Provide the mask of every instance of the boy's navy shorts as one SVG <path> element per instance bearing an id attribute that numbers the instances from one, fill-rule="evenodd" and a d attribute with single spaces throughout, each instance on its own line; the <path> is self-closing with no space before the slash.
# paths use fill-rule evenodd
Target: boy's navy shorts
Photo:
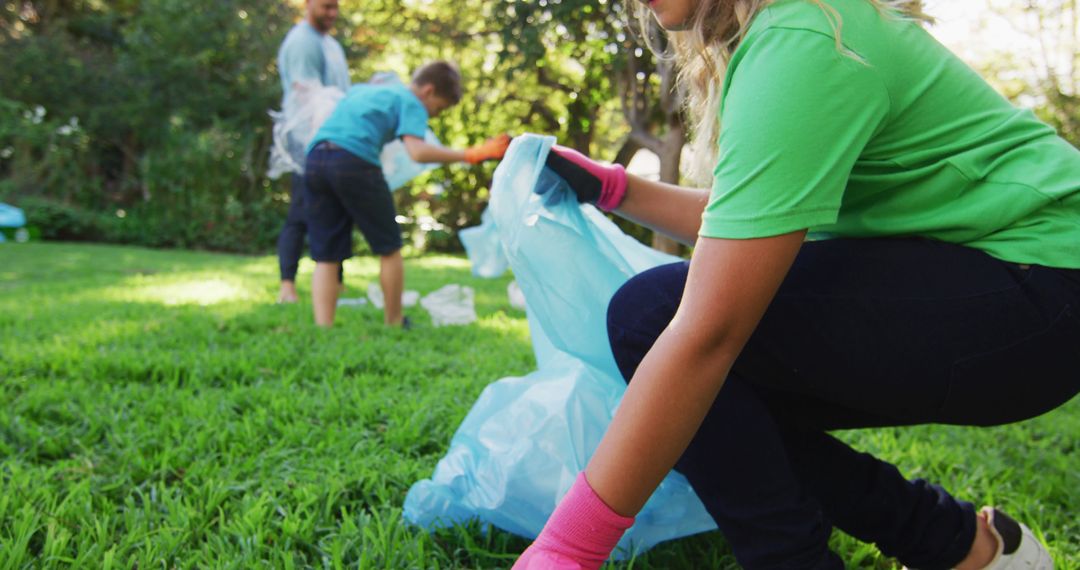
<path id="1" fill-rule="evenodd" d="M 330 143 L 319 143 L 308 155 L 305 170 L 305 215 L 307 220 L 311 254 L 314 261 L 339 262 L 352 257 L 352 224 L 356 225 L 376 255 L 388 255 L 402 248 L 401 230 L 397 222 L 393 198 L 380 168 Z"/>

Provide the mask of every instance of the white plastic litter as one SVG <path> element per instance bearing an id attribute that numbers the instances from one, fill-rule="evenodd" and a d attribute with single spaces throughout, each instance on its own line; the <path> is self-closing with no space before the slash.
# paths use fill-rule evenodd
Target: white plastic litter
<path id="1" fill-rule="evenodd" d="M 525 310 L 526 308 L 526 300 L 524 294 L 516 281 L 512 281 L 508 284 L 507 291 L 511 306 L 518 309 Z"/>
<path id="2" fill-rule="evenodd" d="M 294 86 L 282 111 L 269 111 L 273 121 L 273 138 L 267 175 L 273 180 L 288 172 L 303 174 L 307 147 L 319 129 L 346 93 L 339 88 L 332 86 L 324 86 L 316 80 L 307 80 L 299 82 Z"/>
<path id="3" fill-rule="evenodd" d="M 370 283 L 367 290 L 367 295 L 372 305 L 379 309 L 383 309 L 385 304 L 382 291 L 378 283 Z M 412 290 L 404 290 L 402 297 L 402 307 L 412 307 L 416 305 L 420 298 L 419 292 Z"/>
<path id="4" fill-rule="evenodd" d="M 463 325 L 471 323 L 477 320 L 477 316 L 474 304 L 474 292 L 472 288 L 455 284 L 449 284 L 425 296 L 420 300 L 420 304 L 429 312 L 434 326 Z"/>
<path id="5" fill-rule="evenodd" d="M 339 298 L 337 302 L 337 306 L 341 307 L 348 306 L 364 306 L 368 304 L 368 299 L 365 297 L 359 297 L 355 298 Z"/>
<path id="6" fill-rule="evenodd" d="M 398 138 L 383 146 L 380 156 L 381 167 L 388 186 L 391 190 L 395 190 L 425 171 L 432 169 L 440 165 L 435 163 L 419 163 L 412 160 L 403 142 Z M 429 129 L 425 134 L 425 142 L 438 146 L 443 146 L 434 133 Z"/>

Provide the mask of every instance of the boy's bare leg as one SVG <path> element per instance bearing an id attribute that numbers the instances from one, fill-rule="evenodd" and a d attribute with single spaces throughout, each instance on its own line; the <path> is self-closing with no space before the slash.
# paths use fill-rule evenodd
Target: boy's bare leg
<path id="1" fill-rule="evenodd" d="M 392 253 L 380 257 L 380 283 L 384 298 L 384 323 L 393 326 L 401 326 L 403 320 L 402 309 L 402 298 L 404 279 L 403 259 L 400 249 Z"/>
<path id="2" fill-rule="evenodd" d="M 341 288 L 341 284 L 338 279 L 340 262 L 316 262 L 312 285 L 312 298 L 315 322 L 319 326 L 328 328 L 333 325 L 338 297 Z"/>
<path id="3" fill-rule="evenodd" d="M 295 282 L 291 280 L 281 280 L 280 285 L 278 303 L 294 303 L 298 301 L 298 296 L 295 284 Z"/>

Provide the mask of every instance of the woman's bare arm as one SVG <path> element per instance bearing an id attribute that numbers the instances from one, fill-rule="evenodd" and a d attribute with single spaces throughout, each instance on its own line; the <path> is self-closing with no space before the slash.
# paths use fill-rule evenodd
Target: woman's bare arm
<path id="1" fill-rule="evenodd" d="M 693 245 L 700 227 L 701 217 L 709 196 L 709 190 L 682 187 L 665 183 L 652 181 L 627 174 L 627 194 L 615 213 L 639 224 L 669 236 L 685 245 Z"/>
<path id="2" fill-rule="evenodd" d="M 774 296 L 803 243 L 805 230 L 779 236 L 744 240 L 700 238 L 693 253 L 684 294 L 678 312 L 637 369 L 614 418 L 586 469 L 587 479 L 598 495 L 618 514 L 634 516 L 677 461 L 700 426 L 734 362 Z"/>

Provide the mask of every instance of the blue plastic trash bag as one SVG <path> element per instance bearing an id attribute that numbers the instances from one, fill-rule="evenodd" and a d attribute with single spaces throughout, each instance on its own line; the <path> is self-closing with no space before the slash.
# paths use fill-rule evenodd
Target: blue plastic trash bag
<path id="1" fill-rule="evenodd" d="M 487 208 L 482 212 L 480 225 L 463 229 L 459 232 L 458 236 L 464 247 L 472 268 L 472 274 L 477 277 L 488 278 L 497 278 L 504 274 L 509 267 L 509 263 L 503 250 L 502 244 L 492 218 L 491 209 Z"/>
<path id="2" fill-rule="evenodd" d="M 611 296 L 629 277 L 643 270 L 678 259 L 648 248 L 627 236 L 592 206 L 580 206 L 575 199 L 557 199 L 570 191 L 563 180 L 543 165 L 554 138 L 525 135 L 515 138 L 495 174 L 490 211 L 506 257 L 525 296 L 531 335 L 539 369 L 525 377 L 503 378 L 487 386 L 455 434 L 447 454 L 437 465 L 432 478 L 415 483 L 406 497 L 403 514 L 409 522 L 428 528 L 476 519 L 529 538 L 534 538 L 597 446 L 626 387 L 610 352 L 606 332 L 606 309 Z M 622 539 L 614 556 L 619 559 L 650 548 L 660 542 L 717 528 L 684 477 L 673 471 L 661 484 Z M 543 198 L 534 193 L 533 188 L 548 189 Z"/>

